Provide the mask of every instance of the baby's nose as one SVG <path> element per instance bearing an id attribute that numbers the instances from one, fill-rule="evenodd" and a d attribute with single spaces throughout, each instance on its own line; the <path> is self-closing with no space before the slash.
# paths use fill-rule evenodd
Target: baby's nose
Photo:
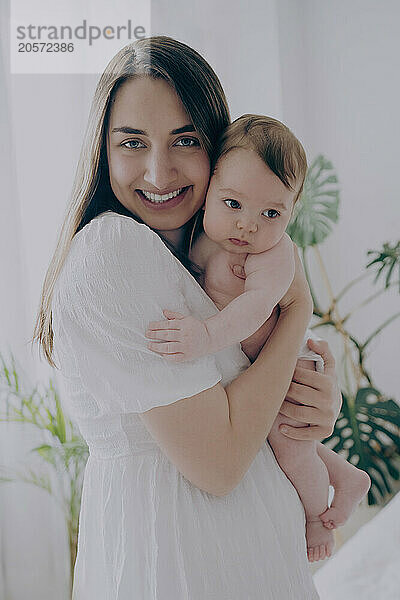
<path id="1" fill-rule="evenodd" d="M 238 220 L 237 225 L 238 228 L 250 232 L 256 232 L 257 230 L 257 225 L 254 221 L 248 220 L 249 221 L 242 220 Z"/>

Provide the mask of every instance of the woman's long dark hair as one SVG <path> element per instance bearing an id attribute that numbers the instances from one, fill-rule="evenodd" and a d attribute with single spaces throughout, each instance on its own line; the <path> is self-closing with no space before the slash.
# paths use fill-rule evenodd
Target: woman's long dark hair
<path id="1" fill-rule="evenodd" d="M 56 366 L 52 358 L 53 346 L 53 336 L 51 303 L 54 287 L 69 250 L 74 235 L 95 217 L 109 209 L 142 222 L 138 217 L 128 211 L 118 200 L 111 189 L 106 151 L 106 137 L 111 104 L 119 87 L 129 79 L 143 75 L 164 80 L 174 88 L 200 137 L 202 146 L 207 152 L 211 165 L 219 137 L 231 120 L 224 92 L 218 78 L 211 67 L 195 50 L 180 42 L 166 36 L 157 36 L 135 41 L 122 48 L 108 64 L 97 85 L 92 104 L 87 128 L 78 164 L 72 195 L 72 200 L 65 217 L 54 254 L 46 274 L 42 290 L 41 300 L 32 341 L 37 341 L 50 365 Z M 190 245 L 203 230 L 201 208 L 188 222 L 181 250 L 177 251 L 160 233 L 156 232 L 170 250 L 196 278 L 202 272 L 189 258 Z"/>

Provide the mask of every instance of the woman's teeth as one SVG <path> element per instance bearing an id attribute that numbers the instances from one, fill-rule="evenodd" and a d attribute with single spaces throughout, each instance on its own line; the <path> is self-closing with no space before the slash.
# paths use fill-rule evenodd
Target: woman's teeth
<path id="1" fill-rule="evenodd" d="M 179 189 L 164 195 L 157 195 L 159 194 L 150 193 L 144 190 L 140 190 L 147 200 L 152 201 L 150 202 L 160 203 L 165 202 L 170 199 L 174 198 L 181 193 L 184 188 L 179 188 Z"/>

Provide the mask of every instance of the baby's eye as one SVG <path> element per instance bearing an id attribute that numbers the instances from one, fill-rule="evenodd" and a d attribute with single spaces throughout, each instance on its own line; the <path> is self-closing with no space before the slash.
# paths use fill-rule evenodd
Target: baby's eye
<path id="1" fill-rule="evenodd" d="M 129 149 L 137 149 L 145 147 L 145 145 L 139 140 L 130 140 L 128 141 L 123 143 L 122 146 Z M 132 144 L 134 145 L 129 145 L 128 147 L 128 144 Z"/>
<path id="2" fill-rule="evenodd" d="M 270 218 L 274 218 L 273 219 L 280 215 L 280 213 L 274 209 L 269 209 L 262 214 L 264 214 Z M 270 214 L 273 213 L 275 214 Z"/>
<path id="3" fill-rule="evenodd" d="M 233 203 L 233 205 L 226 204 L 231 208 L 236 209 L 240 208 L 240 203 L 237 201 L 232 199 L 228 199 L 223 201 L 225 202 L 223 203 Z"/>
<path id="4" fill-rule="evenodd" d="M 181 138 L 181 139 L 177 141 L 175 145 L 183 147 L 188 147 L 199 146 L 200 144 L 198 139 L 186 137 L 187 138 Z"/>

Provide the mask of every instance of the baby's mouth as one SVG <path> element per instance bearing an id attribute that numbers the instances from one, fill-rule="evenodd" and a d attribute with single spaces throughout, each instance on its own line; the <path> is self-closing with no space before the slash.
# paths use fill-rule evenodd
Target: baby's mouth
<path id="1" fill-rule="evenodd" d="M 248 245 L 248 242 L 244 240 L 242 240 L 235 238 L 229 238 L 229 242 L 230 241 L 234 244 L 240 246 Z"/>

